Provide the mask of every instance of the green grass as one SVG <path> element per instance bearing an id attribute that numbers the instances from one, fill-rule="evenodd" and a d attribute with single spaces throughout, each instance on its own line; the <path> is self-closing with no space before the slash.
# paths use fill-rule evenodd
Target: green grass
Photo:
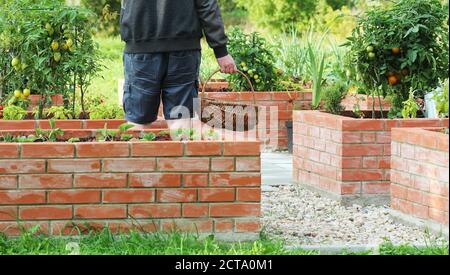
<path id="1" fill-rule="evenodd" d="M 69 254 L 73 251 L 70 247 L 77 247 L 74 251 L 78 250 L 80 255 L 307 255 L 315 253 L 299 250 L 295 250 L 289 251 L 283 248 L 283 243 L 263 238 L 254 242 L 232 243 L 226 243 L 217 241 L 212 237 L 201 239 L 197 236 L 193 234 L 181 233 L 176 232 L 172 233 L 152 233 L 144 234 L 133 232 L 126 235 L 113 235 L 107 229 L 99 233 L 94 233 L 78 238 L 49 237 L 44 235 L 34 236 L 29 232 L 25 232 L 20 238 L 8 238 L 4 236 L 0 237 L 0 255 L 65 255 Z"/>
<path id="2" fill-rule="evenodd" d="M 237 242 L 229 243 L 217 241 L 211 236 L 202 239 L 197 234 L 176 232 L 168 233 L 145 233 L 131 232 L 127 234 L 113 234 L 106 229 L 100 232 L 87 234 L 81 237 L 67 237 L 39 235 L 32 234 L 39 228 L 24 230 L 21 236 L 14 238 L 0 235 L 0 255 L 66 255 L 74 253 L 84 255 L 319 255 L 318 251 L 307 251 L 300 249 L 287 250 L 283 242 L 269 239 L 263 233 L 258 241 L 250 242 Z M 424 249 L 409 245 L 403 245 L 397 246 L 387 241 L 376 251 L 370 251 L 359 253 L 353 253 L 343 250 L 340 255 L 370 255 L 374 254 L 385 255 L 449 255 L 449 249 L 448 242 L 436 243 L 429 243 Z"/>

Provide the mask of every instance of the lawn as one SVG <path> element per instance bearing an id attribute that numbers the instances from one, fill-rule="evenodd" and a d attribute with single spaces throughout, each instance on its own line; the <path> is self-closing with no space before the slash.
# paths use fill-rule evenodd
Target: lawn
<path id="1" fill-rule="evenodd" d="M 105 229 L 99 233 L 92 233 L 82 237 L 72 237 L 68 238 L 56 237 L 50 237 L 42 235 L 37 236 L 32 234 L 32 231 L 25 231 L 19 238 L 9 238 L 0 234 L 0 255 L 68 255 L 72 254 L 91 255 L 319 255 L 319 251 L 308 251 L 300 249 L 286 249 L 283 242 L 270 239 L 263 235 L 259 240 L 252 242 L 242 242 L 226 243 L 215 240 L 212 236 L 201 238 L 194 234 L 174 232 L 170 233 L 143 233 L 132 232 L 126 235 L 120 234 L 116 235 Z M 396 246 L 387 241 L 375 252 L 369 251 L 355 254 L 360 255 L 370 255 L 375 253 L 381 255 L 449 255 L 448 243 L 442 244 L 432 243 L 424 248 L 419 248 L 409 245 Z M 350 255 L 355 253 L 343 250 L 341 255 Z"/>

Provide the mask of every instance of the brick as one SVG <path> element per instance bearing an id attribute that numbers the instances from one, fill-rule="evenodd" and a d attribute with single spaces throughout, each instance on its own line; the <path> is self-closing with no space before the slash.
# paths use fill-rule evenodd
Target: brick
<path id="1" fill-rule="evenodd" d="M 0 232 L 3 233 L 8 236 L 19 236 L 23 235 L 23 229 L 28 230 L 37 226 L 38 226 L 38 230 L 34 233 L 35 235 L 48 234 L 48 222 L 25 222 L 17 223 L 17 221 L 13 221 L 15 222 L 0 222 Z"/>
<path id="2" fill-rule="evenodd" d="M 144 205 L 129 205 L 129 215 L 134 218 L 174 218 L 181 217 L 181 204 L 146 204 Z"/>
<path id="3" fill-rule="evenodd" d="M 261 200 L 261 189 L 257 188 L 238 188 L 237 191 L 237 201 L 246 202 L 260 202 Z"/>
<path id="4" fill-rule="evenodd" d="M 162 190 L 157 190 L 157 202 L 161 202 L 165 203 L 172 202 L 195 202 L 197 199 L 197 190 L 193 189 L 160 189 Z"/>
<path id="5" fill-rule="evenodd" d="M 362 158 L 360 157 L 343 157 L 342 160 L 341 168 L 348 169 L 355 169 L 362 168 Z"/>
<path id="6" fill-rule="evenodd" d="M 214 229 L 216 233 L 221 233 L 232 232 L 234 227 L 234 221 L 232 220 L 216 220 L 214 223 Z"/>
<path id="7" fill-rule="evenodd" d="M 82 158 L 86 158 L 97 157 L 101 158 L 106 157 L 129 157 L 129 144 L 122 142 L 108 142 L 106 143 L 80 143 L 76 144 L 77 157 Z"/>
<path id="8" fill-rule="evenodd" d="M 342 183 L 341 186 L 341 194 L 345 195 L 352 194 L 360 194 L 362 191 L 362 187 L 361 183 Z"/>
<path id="9" fill-rule="evenodd" d="M 342 130 L 345 131 L 381 131 L 385 129 L 385 121 L 381 119 L 352 119 L 350 120 L 343 120 L 342 123 Z"/>
<path id="10" fill-rule="evenodd" d="M 95 173 L 93 174 L 76 174 L 74 178 L 74 187 L 77 188 L 119 188 L 126 187 L 127 181 L 127 174 L 119 174 L 113 173 L 115 174 L 101 173 Z"/>
<path id="11" fill-rule="evenodd" d="M 259 172 L 261 169 L 261 162 L 260 158 L 256 157 L 258 158 L 236 158 L 236 169 L 237 171 L 250 172 Z"/>
<path id="12" fill-rule="evenodd" d="M 67 160 L 61 159 L 59 160 L 48 160 L 48 169 L 47 167 L 49 173 L 77 173 L 96 172 L 100 172 L 100 161 L 98 160 L 76 159 L 72 160 Z"/>
<path id="13" fill-rule="evenodd" d="M 44 174 L 40 175 L 19 175 L 19 188 L 24 189 L 57 189 L 72 188 L 72 175 L 68 174 Z"/>
<path id="14" fill-rule="evenodd" d="M 45 161 L 43 160 L 0 160 L 0 174 L 21 174 L 40 173 L 44 173 L 45 171 Z"/>
<path id="15" fill-rule="evenodd" d="M 152 190 L 107 190 L 103 192 L 103 203 L 146 203 L 155 201 L 155 192 Z"/>
<path id="16" fill-rule="evenodd" d="M 415 216 L 422 219 L 428 219 L 429 215 L 429 208 L 426 206 L 417 204 L 413 204 L 413 209 L 412 207 L 413 215 Z"/>
<path id="17" fill-rule="evenodd" d="M 19 146 L 16 144 L 0 144 L 0 159 L 4 159 L 17 158 L 19 157 Z"/>
<path id="18" fill-rule="evenodd" d="M 218 156 L 222 155 L 222 144 L 217 142 L 203 141 L 192 141 L 186 143 L 186 147 L 185 152 L 186 156 Z"/>
<path id="19" fill-rule="evenodd" d="M 174 157 L 183 155 L 183 144 L 180 142 L 144 142 L 140 143 L 131 143 L 131 156 L 138 157 Z"/>
<path id="20" fill-rule="evenodd" d="M 0 190 L 15 189 L 17 188 L 17 176 L 15 175 L 0 175 Z"/>
<path id="21" fill-rule="evenodd" d="M 50 220 L 71 219 L 72 217 L 72 206 L 63 206 L 65 207 L 59 206 L 34 206 L 30 207 L 19 207 L 19 215 L 21 220 Z"/>
<path id="22" fill-rule="evenodd" d="M 48 199 L 49 203 L 66 204 L 72 204 L 95 203 L 100 203 L 100 191 L 94 190 L 66 190 L 62 191 L 48 191 Z"/>
<path id="23" fill-rule="evenodd" d="M 159 226 L 159 221 L 151 221 L 147 222 L 143 221 L 140 221 L 136 224 L 131 224 L 130 222 L 124 221 L 115 221 L 113 222 L 108 222 L 108 227 L 111 231 L 113 234 L 122 233 L 128 234 L 131 231 L 137 231 L 146 233 L 155 232 L 159 231 L 160 225 Z"/>
<path id="24" fill-rule="evenodd" d="M 237 222 L 236 220 L 236 232 L 240 233 L 253 232 L 259 232 L 260 230 L 260 222 L 256 220 L 242 221 L 238 220 Z"/>
<path id="25" fill-rule="evenodd" d="M 133 158 L 129 159 L 107 159 L 103 160 L 103 172 L 125 172 L 132 173 L 147 172 L 151 172 L 155 171 L 156 167 L 156 159 L 140 159 Z"/>
<path id="26" fill-rule="evenodd" d="M 445 184 L 440 182 L 435 181 L 431 181 L 430 184 L 430 188 L 429 188 L 431 193 L 434 194 L 444 197 L 449 197 L 449 184 Z"/>
<path id="27" fill-rule="evenodd" d="M 199 201 L 202 202 L 231 202 L 235 200 L 235 192 L 234 188 L 215 188 L 211 189 L 199 189 Z"/>
<path id="28" fill-rule="evenodd" d="M 392 184 L 391 187 L 391 195 L 393 198 L 406 199 L 407 197 L 408 189 L 404 187 L 396 184 Z"/>
<path id="29" fill-rule="evenodd" d="M 0 205 L 4 205 L 35 204 L 40 204 L 45 203 L 45 192 L 43 191 L 22 191 L 24 190 L 17 191 L 13 190 L 15 191 L 0 191 Z"/>
<path id="30" fill-rule="evenodd" d="M 190 218 L 194 218 L 207 217 L 208 215 L 209 210 L 209 206 L 206 204 L 183 204 L 183 212 L 182 216 L 185 217 Z"/>
<path id="31" fill-rule="evenodd" d="M 34 120 L 28 120 L 14 121 L 0 120 L 0 129 L 3 130 L 25 130 L 34 129 L 36 125 Z"/>
<path id="32" fill-rule="evenodd" d="M 100 222 L 84 221 L 80 222 L 74 221 L 51 221 L 51 234 L 58 236 L 61 235 L 65 236 L 72 235 L 87 234 L 95 232 L 99 233 L 107 227 L 107 222 Z M 111 226 L 115 224 L 110 222 L 110 224 L 111 232 L 114 227 L 115 226 Z"/>
<path id="33" fill-rule="evenodd" d="M 235 169 L 235 162 L 234 158 L 212 158 L 211 161 L 211 170 L 215 172 L 225 172 L 234 171 Z"/>
<path id="34" fill-rule="evenodd" d="M 18 219 L 18 215 L 17 208 L 16 206 L 5 206 L 7 207 L 0 206 L 0 221 L 15 221 Z"/>
<path id="35" fill-rule="evenodd" d="M 377 133 L 373 132 L 369 133 L 362 133 L 362 142 L 365 143 L 376 143 Z"/>
<path id="36" fill-rule="evenodd" d="M 363 156 L 382 156 L 384 147 L 383 145 L 373 144 L 370 144 L 366 145 L 344 145 L 342 149 L 342 152 L 344 157 Z"/>
<path id="37" fill-rule="evenodd" d="M 388 194 L 390 193 L 391 185 L 389 182 L 376 182 L 374 183 L 363 183 L 362 186 L 362 193 L 365 194 Z"/>
<path id="38" fill-rule="evenodd" d="M 260 208 L 261 208 L 260 204 L 214 204 L 210 206 L 210 216 L 213 217 L 239 217 L 256 216 L 256 217 L 260 216 Z"/>
<path id="39" fill-rule="evenodd" d="M 431 219 L 445 225 L 448 225 L 449 223 L 449 213 L 447 212 L 441 211 L 436 209 L 430 208 L 429 211 L 429 215 L 430 219 Z"/>
<path id="40" fill-rule="evenodd" d="M 126 206 L 122 206 L 116 205 L 113 206 L 109 205 L 91 205 L 87 206 L 75 206 L 75 217 L 79 219 L 122 219 L 127 217 Z"/>
<path id="41" fill-rule="evenodd" d="M 90 119 L 85 121 L 84 121 L 86 130 L 87 129 L 95 129 L 93 130 L 99 129 L 103 129 L 105 126 L 106 125 L 108 129 L 118 129 L 120 125 L 127 122 L 124 120 L 113 120 L 109 119 L 103 120 L 94 120 Z"/>
<path id="42" fill-rule="evenodd" d="M 129 185 L 130 187 L 141 188 L 154 188 L 161 187 L 159 188 L 168 187 L 181 187 L 181 174 L 170 174 L 154 173 L 152 174 L 130 174 Z"/>
<path id="43" fill-rule="evenodd" d="M 427 205 L 431 208 L 433 208 L 442 211 L 449 212 L 449 200 L 450 199 L 439 196 L 431 194 L 428 197 L 428 203 Z"/>
<path id="44" fill-rule="evenodd" d="M 186 187 L 204 187 L 208 186 L 208 174 L 184 174 L 183 177 L 183 186 Z"/>
<path id="45" fill-rule="evenodd" d="M 226 187 L 232 187 L 243 186 L 241 187 L 252 186 L 259 187 L 261 184 L 261 175 L 256 173 L 245 173 L 247 174 L 241 173 L 240 174 L 234 173 L 227 174 L 210 174 L 210 186 L 221 187 L 219 186 Z"/>
<path id="46" fill-rule="evenodd" d="M 198 233 L 212 232 L 212 228 L 213 226 L 212 221 L 208 220 L 200 220 L 196 221 L 188 220 L 182 219 L 184 220 L 174 220 L 168 221 L 164 220 L 161 222 L 161 226 L 164 231 L 175 232 L 181 231 L 186 232 L 196 232 L 194 233 L 200 232 Z"/>
<path id="47" fill-rule="evenodd" d="M 22 158 L 73 158 L 74 156 L 75 149 L 73 144 L 68 144 L 60 143 L 62 144 L 54 143 L 35 143 L 37 144 L 32 143 L 28 144 L 22 144 Z"/>
<path id="48" fill-rule="evenodd" d="M 342 143 L 350 143 L 348 144 L 354 143 L 358 143 L 356 144 L 362 143 L 362 134 L 359 132 L 343 132 L 342 135 Z"/>
<path id="49" fill-rule="evenodd" d="M 260 142 L 224 142 L 224 155 L 227 156 L 259 156 L 260 154 Z"/>
<path id="50" fill-rule="evenodd" d="M 161 171 L 176 172 L 174 171 L 181 172 L 208 172 L 209 168 L 210 162 L 208 158 L 160 158 L 157 162 L 158 170 Z"/>
<path id="51" fill-rule="evenodd" d="M 383 172 L 380 170 L 370 170 L 364 169 L 366 170 L 343 170 L 342 173 L 342 181 L 370 181 L 383 180 Z"/>

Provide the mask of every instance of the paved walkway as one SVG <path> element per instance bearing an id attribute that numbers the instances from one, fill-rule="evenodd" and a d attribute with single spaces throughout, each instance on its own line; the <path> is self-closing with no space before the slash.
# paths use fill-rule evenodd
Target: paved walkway
<path id="1" fill-rule="evenodd" d="M 283 185 L 290 185 L 293 183 L 292 178 L 292 164 L 293 158 L 291 154 L 285 153 L 262 153 L 262 186 L 263 191 L 273 191 L 275 187 Z"/>

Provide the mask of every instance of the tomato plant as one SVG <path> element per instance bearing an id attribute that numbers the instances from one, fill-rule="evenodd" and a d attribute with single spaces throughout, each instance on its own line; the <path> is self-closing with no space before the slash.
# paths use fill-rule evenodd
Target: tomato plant
<path id="1" fill-rule="evenodd" d="M 273 54 L 268 47 L 266 40 L 257 33 L 245 34 L 238 28 L 233 28 L 229 33 L 229 50 L 232 56 L 234 57 L 239 69 L 248 75 L 254 87 L 258 91 L 275 91 L 280 88 L 278 71 L 275 66 L 275 59 Z M 240 90 L 251 91 L 247 81 L 240 75 L 237 74 L 228 76 L 227 79 L 235 90 Z"/>
<path id="2" fill-rule="evenodd" d="M 80 90 L 83 95 L 92 78 L 98 71 L 100 66 L 97 51 L 97 46 L 94 42 L 91 27 L 91 22 L 95 16 L 88 10 L 77 7 L 68 7 L 58 0 L 48 0 L 42 1 L 24 0 L 22 1 L 8 1 L 0 10 L 0 89 L 6 94 L 5 98 L 17 97 L 14 91 L 20 91 L 24 96 L 28 94 L 36 94 L 41 95 L 38 117 L 42 118 L 44 114 L 44 109 L 50 100 L 50 96 L 56 94 L 64 94 L 66 108 L 71 104 L 75 107 L 75 91 Z M 11 100 L 8 104 L 16 104 Z"/>
<path id="3" fill-rule="evenodd" d="M 443 7 L 439 0 L 399 0 L 388 6 L 379 6 L 368 11 L 358 20 L 358 24 L 346 45 L 350 46 L 349 57 L 349 66 L 354 67 L 361 86 L 370 93 L 380 90 L 385 95 L 389 95 L 392 99 L 393 107 L 390 116 L 399 117 L 403 108 L 403 103 L 409 99 L 409 91 L 413 89 L 418 97 L 423 97 L 425 93 L 432 91 L 439 85 L 440 79 L 446 78 L 448 74 L 448 13 Z"/>

